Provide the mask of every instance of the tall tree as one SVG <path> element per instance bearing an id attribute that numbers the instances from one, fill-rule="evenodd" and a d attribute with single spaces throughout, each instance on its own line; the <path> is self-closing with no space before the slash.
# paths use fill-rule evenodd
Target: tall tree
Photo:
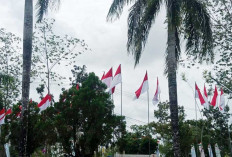
<path id="1" fill-rule="evenodd" d="M 148 37 L 150 29 L 156 16 L 160 10 L 162 4 L 165 3 L 166 7 L 167 23 L 168 25 L 167 30 L 168 34 L 166 56 L 166 72 L 168 77 L 169 95 L 171 117 L 171 121 L 173 136 L 173 144 L 174 156 L 181 156 L 178 123 L 178 113 L 177 90 L 176 74 L 180 53 L 180 37 L 182 34 L 185 40 L 186 38 L 186 55 L 195 57 L 193 59 L 199 58 L 200 63 L 205 60 L 210 61 L 213 57 L 213 44 L 210 18 L 205 6 L 201 1 L 197 0 L 126 0 L 114 0 L 110 8 L 108 13 L 107 20 L 112 20 L 120 17 L 124 6 L 129 4 L 134 3 L 130 9 L 130 12 L 128 18 L 128 35 L 127 48 L 128 52 L 134 54 L 135 64 L 136 66 L 139 62 L 140 58 Z"/>
<path id="2" fill-rule="evenodd" d="M 23 41 L 23 64 L 22 85 L 22 108 L 21 125 L 21 129 L 20 150 L 20 156 L 27 156 L 27 146 L 26 142 L 27 136 L 27 111 L 29 99 L 30 87 L 30 78 L 31 66 L 32 46 L 33 25 L 33 0 L 25 0 L 24 16 L 24 20 Z M 59 2 L 59 0 L 38 0 L 37 5 L 38 13 L 37 11 L 38 20 L 36 21 L 40 22 L 43 18 L 44 14 L 46 14 L 48 9 L 49 4 L 55 5 L 56 3 L 54 2 Z"/>

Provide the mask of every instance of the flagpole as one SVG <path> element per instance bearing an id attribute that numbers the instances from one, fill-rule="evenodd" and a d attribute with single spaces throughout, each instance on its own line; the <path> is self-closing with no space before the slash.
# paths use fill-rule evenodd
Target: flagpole
<path id="1" fill-rule="evenodd" d="M 150 136 L 150 132 L 149 119 L 149 90 L 147 90 L 147 94 L 148 102 L 148 130 Z M 149 139 L 149 157 L 150 157 L 150 137 Z"/>

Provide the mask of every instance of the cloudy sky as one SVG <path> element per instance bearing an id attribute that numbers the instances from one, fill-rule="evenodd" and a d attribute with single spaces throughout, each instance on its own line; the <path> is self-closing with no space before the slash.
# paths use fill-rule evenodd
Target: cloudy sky
<path id="1" fill-rule="evenodd" d="M 143 124 L 147 122 L 147 112 L 148 108 L 147 95 L 143 94 L 139 100 L 133 101 L 134 93 L 139 87 L 141 84 L 146 71 L 148 71 L 150 106 L 150 121 L 154 120 L 153 112 L 157 107 L 152 104 L 151 100 L 155 92 L 156 84 L 156 78 L 159 77 L 161 92 L 161 100 L 164 101 L 168 100 L 168 84 L 166 76 L 163 74 L 165 65 L 165 54 L 167 34 L 165 20 L 165 6 L 161 9 L 160 13 L 156 19 L 150 32 L 147 44 L 140 61 L 139 65 L 134 68 L 134 60 L 132 55 L 128 55 L 126 50 L 127 34 L 127 17 L 129 7 L 126 7 L 123 14 L 120 19 L 112 23 L 106 21 L 107 12 L 113 0 L 62 0 L 58 11 L 49 12 L 49 18 L 56 18 L 55 29 L 55 34 L 67 34 L 80 39 L 84 39 L 92 50 L 80 55 L 77 59 L 77 65 L 87 65 L 87 72 L 95 72 L 100 78 L 105 70 L 106 73 L 113 66 L 114 73 L 119 64 L 122 64 L 123 92 L 123 113 L 127 118 L 128 125 L 137 124 Z M 189 69 L 180 66 L 178 70 L 177 85 L 178 83 L 178 101 L 179 105 L 184 106 L 186 110 L 187 118 L 191 119 L 195 118 L 195 103 L 193 94 L 193 91 L 190 86 L 194 87 L 195 80 L 198 84 L 199 88 L 203 88 L 204 80 L 202 77 L 202 70 L 210 67 L 204 65 L 199 69 L 195 68 Z M 23 32 L 23 22 L 24 0 L 0 0 L 0 28 L 4 28 L 8 31 L 16 34 L 21 37 Z M 114 95 L 115 109 L 115 113 L 120 114 L 120 86 L 118 86 Z M 38 100 L 38 96 L 34 90 L 38 86 L 38 82 L 31 85 L 31 96 L 34 100 Z M 57 100 L 60 93 L 56 83 L 53 83 L 51 92 L 52 92 Z M 66 75 L 70 75 L 70 69 L 63 66 L 62 73 Z M 183 71 L 188 79 L 189 85 L 180 78 Z M 66 88 L 68 87 L 68 83 L 66 83 Z M 200 116 L 198 111 L 198 113 L 198 119 Z"/>

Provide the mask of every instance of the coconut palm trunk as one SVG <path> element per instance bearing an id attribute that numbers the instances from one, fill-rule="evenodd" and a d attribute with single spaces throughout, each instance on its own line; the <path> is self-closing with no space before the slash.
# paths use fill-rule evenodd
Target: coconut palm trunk
<path id="1" fill-rule="evenodd" d="M 20 147 L 20 153 L 19 155 L 23 157 L 24 156 L 28 156 L 27 151 L 27 123 L 28 125 L 27 119 L 28 115 L 27 114 L 29 100 L 30 86 L 30 76 L 31 66 L 32 46 L 33 24 L 33 0 L 25 0 L 24 20 L 23 40 L 23 65 L 22 84 L 22 104 L 21 123 L 21 127 L 20 144 L 19 149 Z"/>
<path id="2" fill-rule="evenodd" d="M 170 111 L 171 115 L 171 122 L 173 138 L 173 143 L 174 155 L 175 157 L 179 157 L 181 156 L 180 145 L 178 121 L 178 109 L 177 94 L 177 90 L 176 71 L 177 64 L 176 57 L 176 36 L 175 34 L 177 33 L 174 28 L 170 28 L 170 26 L 168 26 L 168 41 L 167 46 L 168 44 L 167 51 L 167 56 L 166 60 L 167 64 L 168 84 L 169 90 Z"/>

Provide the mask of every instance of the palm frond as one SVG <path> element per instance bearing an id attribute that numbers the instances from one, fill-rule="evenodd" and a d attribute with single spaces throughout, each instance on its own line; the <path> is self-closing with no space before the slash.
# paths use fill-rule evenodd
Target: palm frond
<path id="1" fill-rule="evenodd" d="M 37 22 L 41 22 L 43 18 L 44 15 L 47 14 L 49 4 L 49 0 L 38 0 L 36 5 L 37 15 L 36 13 L 37 17 Z"/>
<path id="2" fill-rule="evenodd" d="M 139 63 L 140 57 L 146 43 L 149 32 L 153 21 L 155 17 L 159 11 L 162 0 L 137 0 L 133 6 L 131 7 L 130 12 L 128 18 L 128 36 L 127 47 L 128 53 L 132 53 L 132 55 L 134 55 L 135 62 L 135 66 Z"/>
<path id="3" fill-rule="evenodd" d="M 119 18 L 123 11 L 124 6 L 129 4 L 133 1 L 135 0 L 113 0 L 113 3 L 111 5 L 110 9 L 109 9 L 107 17 L 107 21 L 112 21 Z"/>
<path id="4" fill-rule="evenodd" d="M 186 40 L 187 38 L 186 49 L 187 55 L 191 55 L 195 57 L 200 59 L 200 61 L 207 60 L 205 61 L 212 60 L 213 60 L 214 57 L 213 52 L 213 39 L 212 34 L 210 17 L 203 3 L 197 0 L 183 0 L 183 9 L 184 17 L 183 22 L 185 30 L 184 31 L 184 36 Z"/>
<path id="5" fill-rule="evenodd" d="M 47 14 L 49 6 L 51 8 L 57 7 L 55 8 L 59 8 L 60 0 L 38 0 L 36 6 L 37 13 L 36 14 L 37 18 L 37 22 L 41 22 L 42 21 L 45 14 Z"/>

